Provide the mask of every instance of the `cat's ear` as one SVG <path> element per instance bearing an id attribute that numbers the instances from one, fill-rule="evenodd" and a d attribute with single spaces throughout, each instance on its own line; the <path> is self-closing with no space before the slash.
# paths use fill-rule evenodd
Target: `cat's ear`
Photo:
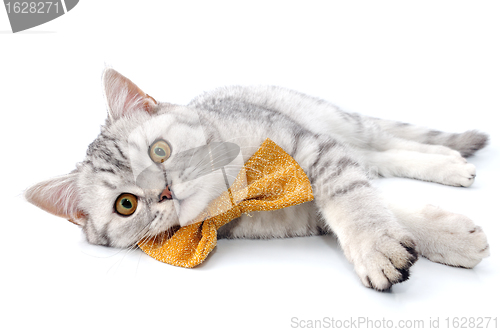
<path id="1" fill-rule="evenodd" d="M 108 109 L 108 113 L 110 121 L 114 121 L 122 117 L 135 112 L 142 112 L 155 113 L 158 105 L 155 99 L 145 93 L 136 85 L 130 80 L 113 69 L 107 68 L 104 72 L 102 77 L 103 87 Z"/>
<path id="2" fill-rule="evenodd" d="M 86 217 L 85 213 L 78 208 L 79 195 L 76 184 L 77 173 L 71 173 L 66 175 L 62 176 L 42 182 L 35 185 L 26 190 L 24 194 L 26 199 L 31 203 L 52 214 L 67 219 L 72 222 L 81 226 L 85 225 Z"/>

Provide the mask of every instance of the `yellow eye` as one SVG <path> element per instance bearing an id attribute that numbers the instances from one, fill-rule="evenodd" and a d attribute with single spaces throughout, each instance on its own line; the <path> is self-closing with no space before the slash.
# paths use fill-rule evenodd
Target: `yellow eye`
<path id="1" fill-rule="evenodd" d="M 121 215 L 126 216 L 132 215 L 135 211 L 137 207 L 137 197 L 134 195 L 127 193 L 125 193 L 120 195 L 117 199 L 115 203 L 115 209 L 117 213 Z"/>
<path id="2" fill-rule="evenodd" d="M 162 163 L 170 157 L 171 151 L 170 147 L 166 141 L 162 140 L 157 140 L 150 146 L 149 151 L 150 158 L 156 163 Z"/>

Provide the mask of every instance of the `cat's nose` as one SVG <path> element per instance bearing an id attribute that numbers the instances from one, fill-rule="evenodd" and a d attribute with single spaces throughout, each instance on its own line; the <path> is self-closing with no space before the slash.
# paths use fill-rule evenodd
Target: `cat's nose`
<path id="1" fill-rule="evenodd" d="M 172 198 L 172 193 L 167 185 L 166 187 L 159 196 L 159 202 L 162 202 L 166 200 L 171 200 Z"/>

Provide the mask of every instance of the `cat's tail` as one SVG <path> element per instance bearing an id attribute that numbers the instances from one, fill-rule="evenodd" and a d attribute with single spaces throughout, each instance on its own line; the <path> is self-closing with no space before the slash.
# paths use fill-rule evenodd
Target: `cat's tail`
<path id="1" fill-rule="evenodd" d="M 489 143 L 489 135 L 476 130 L 471 130 L 461 133 L 451 133 L 434 130 L 424 127 L 401 122 L 376 118 L 370 118 L 380 126 L 382 130 L 388 132 L 397 137 L 425 144 L 440 145 L 446 146 L 452 149 L 459 151 L 464 158 L 470 157 L 475 154 L 475 152 L 483 148 Z"/>

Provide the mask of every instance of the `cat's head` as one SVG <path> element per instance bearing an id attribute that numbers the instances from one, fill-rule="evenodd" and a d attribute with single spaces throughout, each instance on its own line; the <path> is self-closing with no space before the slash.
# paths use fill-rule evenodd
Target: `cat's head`
<path id="1" fill-rule="evenodd" d="M 106 69 L 103 75 L 103 85 L 108 108 L 108 118 L 99 135 L 89 146 L 86 157 L 73 172 L 35 185 L 25 191 L 25 196 L 28 201 L 53 214 L 68 219 L 82 227 L 89 243 L 118 247 L 133 246 L 143 238 L 157 235 L 179 225 L 186 225 L 206 207 L 208 203 L 226 189 L 226 184 L 217 172 L 205 174 L 195 165 L 203 163 L 191 151 L 205 152 L 198 147 L 206 146 L 207 141 L 196 110 L 166 103 L 159 103 L 140 89 L 128 79 L 112 69 Z"/>

